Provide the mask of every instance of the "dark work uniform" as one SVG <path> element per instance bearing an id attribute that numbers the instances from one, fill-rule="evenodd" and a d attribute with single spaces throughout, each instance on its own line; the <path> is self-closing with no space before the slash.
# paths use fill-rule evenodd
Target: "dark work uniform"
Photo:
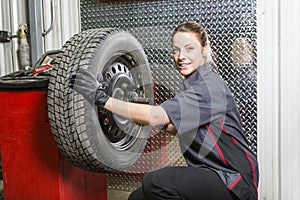
<path id="1" fill-rule="evenodd" d="M 139 189 L 140 194 L 137 192 L 133 193 L 129 199 L 183 199 L 196 200 L 207 199 L 224 200 L 228 199 L 257 200 L 258 172 L 258 166 L 256 157 L 250 150 L 242 131 L 240 115 L 237 108 L 231 92 L 218 75 L 211 71 L 210 64 L 206 64 L 201 66 L 184 81 L 184 90 L 176 95 L 173 99 L 170 99 L 161 104 L 168 115 L 171 122 L 177 129 L 181 150 L 189 167 L 168 167 L 146 174 L 143 180 L 143 187 Z M 139 196 L 142 198 L 133 198 L 133 196 Z"/>

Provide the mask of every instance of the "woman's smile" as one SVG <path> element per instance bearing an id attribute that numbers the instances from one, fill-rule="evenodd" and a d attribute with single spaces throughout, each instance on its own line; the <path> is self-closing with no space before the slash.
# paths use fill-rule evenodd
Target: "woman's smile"
<path id="1" fill-rule="evenodd" d="M 186 69 L 191 66 L 191 65 L 190 61 L 189 63 L 180 63 L 178 64 L 178 68 L 182 69 Z"/>

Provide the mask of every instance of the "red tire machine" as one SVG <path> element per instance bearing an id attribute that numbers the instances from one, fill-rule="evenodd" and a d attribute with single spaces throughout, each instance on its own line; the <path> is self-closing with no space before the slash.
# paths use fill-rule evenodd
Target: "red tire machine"
<path id="1" fill-rule="evenodd" d="M 47 87 L 49 77 L 37 74 L 49 70 L 49 66 L 42 64 L 47 56 L 51 57 L 51 53 L 43 56 L 38 63 L 36 68 L 28 70 L 32 76 L 28 76 L 28 71 L 23 71 L 15 72 L 0 78 L 0 147 L 2 163 L 2 172 L 4 188 L 4 196 L 5 200 L 9 200 L 28 199 L 33 200 L 37 199 L 50 200 L 107 200 L 106 175 L 82 170 L 72 165 L 60 155 L 53 138 L 48 120 L 47 107 Z"/>

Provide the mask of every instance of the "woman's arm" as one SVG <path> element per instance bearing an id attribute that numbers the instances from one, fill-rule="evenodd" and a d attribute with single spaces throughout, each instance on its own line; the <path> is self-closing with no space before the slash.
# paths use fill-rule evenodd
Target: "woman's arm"
<path id="1" fill-rule="evenodd" d="M 113 113 L 141 124 L 154 126 L 167 124 L 171 123 L 168 116 L 164 109 L 160 106 L 156 106 L 144 104 L 133 103 L 127 102 L 110 97 L 106 103 L 104 107 L 106 109 Z"/>
<path id="2" fill-rule="evenodd" d="M 141 124 L 154 126 L 168 124 L 170 123 L 169 117 L 165 111 L 161 106 L 155 106 L 144 104 L 140 104 L 127 102 L 110 97 L 105 91 L 106 87 L 103 87 L 103 84 L 99 83 L 91 71 L 83 68 L 80 68 L 77 73 L 77 74 L 71 77 L 69 87 L 70 87 L 80 93 L 90 102 L 94 102 L 98 106 L 103 107 L 113 113 L 133 121 Z"/>

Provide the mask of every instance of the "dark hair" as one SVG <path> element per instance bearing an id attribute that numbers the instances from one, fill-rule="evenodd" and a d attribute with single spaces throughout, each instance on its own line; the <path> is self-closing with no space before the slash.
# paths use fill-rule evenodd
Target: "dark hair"
<path id="1" fill-rule="evenodd" d="M 191 32 L 197 34 L 198 38 L 200 42 L 203 47 L 208 45 L 208 38 L 207 33 L 204 27 L 196 22 L 192 21 L 188 21 L 181 24 L 177 27 L 174 29 L 172 37 L 178 32 Z"/>

